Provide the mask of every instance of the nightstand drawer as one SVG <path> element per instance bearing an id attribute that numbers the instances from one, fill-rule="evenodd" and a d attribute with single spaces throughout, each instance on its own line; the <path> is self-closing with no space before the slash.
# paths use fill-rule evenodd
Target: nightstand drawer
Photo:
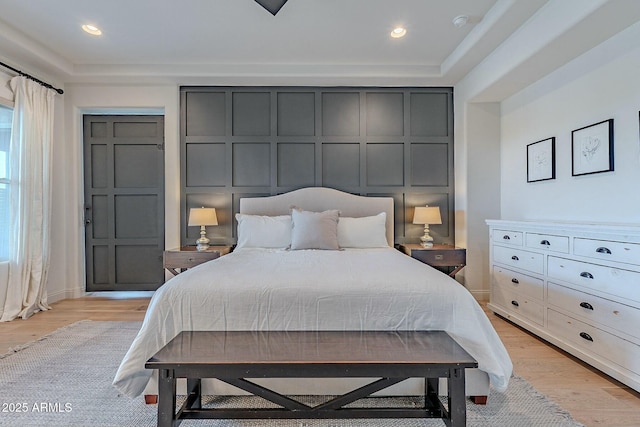
<path id="1" fill-rule="evenodd" d="M 195 251 L 182 251 L 178 252 L 170 251 L 165 251 L 163 257 L 163 264 L 165 268 L 192 268 L 204 262 L 218 258 L 221 252 L 215 251 L 203 251 L 199 252 Z"/>
<path id="2" fill-rule="evenodd" d="M 466 249 L 453 246 L 454 245 L 435 244 L 433 247 L 425 248 L 418 244 L 400 244 L 398 249 L 415 259 L 433 267 L 453 277 L 466 265 Z"/>
<path id="3" fill-rule="evenodd" d="M 447 266 L 464 265 L 466 262 L 466 250 L 461 248 L 454 249 L 431 249 L 427 250 L 421 249 L 412 249 L 411 252 L 412 257 L 425 263 L 432 266 Z"/>
<path id="4" fill-rule="evenodd" d="M 163 267 L 173 274 L 176 275 L 182 271 L 196 266 L 208 261 L 215 259 L 230 252 L 231 248 L 228 246 L 210 246 L 206 251 L 197 251 L 195 247 L 191 246 L 188 246 L 177 249 L 165 250 L 163 254 Z"/>

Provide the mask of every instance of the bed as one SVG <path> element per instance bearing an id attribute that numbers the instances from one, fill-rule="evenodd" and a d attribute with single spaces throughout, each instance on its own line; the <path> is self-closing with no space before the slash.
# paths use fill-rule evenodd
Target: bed
<path id="1" fill-rule="evenodd" d="M 488 396 L 490 385 L 499 392 L 506 390 L 513 367 L 507 352 L 481 307 L 467 290 L 453 279 L 393 248 L 393 198 L 357 196 L 327 188 L 316 187 L 297 190 L 277 196 L 241 199 L 238 220 L 238 247 L 232 253 L 190 269 L 166 282 L 153 296 L 141 328 L 117 371 L 113 384 L 122 393 L 131 397 L 158 393 L 153 372 L 144 368 L 145 362 L 182 330 L 445 330 L 479 362 L 479 368 L 467 370 L 466 396 Z M 337 394 L 366 383 L 368 379 L 261 379 L 256 382 L 285 394 Z M 384 394 L 419 395 L 424 392 L 424 381 L 411 379 L 383 391 Z M 203 394 L 244 394 L 241 390 L 215 380 L 203 382 Z"/>

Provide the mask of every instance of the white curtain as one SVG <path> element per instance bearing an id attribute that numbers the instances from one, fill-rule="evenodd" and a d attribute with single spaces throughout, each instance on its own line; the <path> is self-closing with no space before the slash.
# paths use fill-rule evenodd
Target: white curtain
<path id="1" fill-rule="evenodd" d="M 37 311 L 48 310 L 46 287 L 50 248 L 51 166 L 51 152 L 53 125 L 54 91 L 23 77 L 15 77 L 9 82 L 15 97 L 10 152 L 11 212 L 10 258 L 8 288 L 3 312 L 0 321 L 9 321 L 18 317 L 27 318 Z"/>

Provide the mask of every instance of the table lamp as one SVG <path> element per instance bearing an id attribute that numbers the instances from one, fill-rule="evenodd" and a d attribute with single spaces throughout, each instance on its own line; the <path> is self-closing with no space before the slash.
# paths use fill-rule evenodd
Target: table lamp
<path id="1" fill-rule="evenodd" d="M 433 247 L 433 237 L 429 233 L 429 224 L 442 224 L 442 223 L 439 207 L 432 207 L 426 206 L 424 207 L 416 207 L 414 213 L 413 224 L 424 224 L 424 235 L 420 238 L 422 246 L 426 248 Z"/>
<path id="2" fill-rule="evenodd" d="M 211 225 L 218 225 L 215 208 L 206 208 L 203 207 L 199 208 L 191 208 L 189 213 L 188 226 L 200 226 L 200 238 L 196 240 L 196 249 L 199 251 L 203 251 L 208 249 L 210 240 L 206 236 L 206 226 Z"/>

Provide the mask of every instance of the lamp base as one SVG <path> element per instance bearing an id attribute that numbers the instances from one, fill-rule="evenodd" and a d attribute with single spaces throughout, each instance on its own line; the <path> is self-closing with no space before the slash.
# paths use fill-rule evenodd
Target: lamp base
<path id="1" fill-rule="evenodd" d="M 425 225 L 424 234 L 424 235 L 420 237 L 421 245 L 421 246 L 425 248 L 429 248 L 433 247 L 434 241 L 433 237 L 429 235 L 429 229 L 428 225 Z"/>
<path id="2" fill-rule="evenodd" d="M 205 226 L 201 226 L 200 237 L 200 238 L 196 240 L 196 250 L 199 251 L 206 251 L 209 247 L 210 239 L 206 238 L 206 233 Z"/>

